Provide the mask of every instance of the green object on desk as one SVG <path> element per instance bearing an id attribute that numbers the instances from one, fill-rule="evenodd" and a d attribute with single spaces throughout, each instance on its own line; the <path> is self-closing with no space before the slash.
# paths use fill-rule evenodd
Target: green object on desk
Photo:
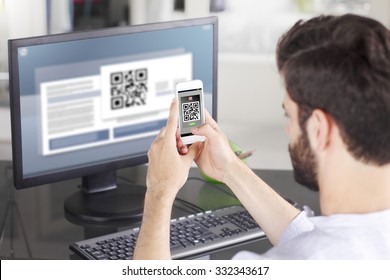
<path id="1" fill-rule="evenodd" d="M 230 140 L 229 139 L 229 144 L 233 152 L 238 156 L 244 153 L 246 153 L 245 152 L 242 147 L 241 147 L 236 143 Z M 200 171 L 201 176 L 207 181 L 214 184 L 221 184 L 223 183 L 219 181 L 206 175 L 203 171 L 199 169 Z M 249 156 L 242 159 L 241 159 L 246 165 L 247 163 L 247 159 L 250 155 Z"/>

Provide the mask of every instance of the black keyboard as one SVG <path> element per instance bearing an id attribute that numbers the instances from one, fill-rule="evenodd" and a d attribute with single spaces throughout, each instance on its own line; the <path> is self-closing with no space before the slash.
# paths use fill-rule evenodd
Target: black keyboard
<path id="1" fill-rule="evenodd" d="M 266 237 L 264 233 L 243 206 L 230 206 L 228 207 L 199 213 L 171 220 L 170 242 L 171 254 L 173 259 L 191 258 L 204 255 L 222 248 Z M 119 232 L 77 242 L 70 245 L 70 249 L 78 255 L 86 259 L 132 259 L 134 249 L 139 230 L 139 227 Z"/>

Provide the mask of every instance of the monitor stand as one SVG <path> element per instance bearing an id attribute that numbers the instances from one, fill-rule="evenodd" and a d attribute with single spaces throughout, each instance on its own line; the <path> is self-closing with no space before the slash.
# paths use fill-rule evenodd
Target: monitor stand
<path id="1" fill-rule="evenodd" d="M 82 184 L 79 191 L 75 192 L 66 199 L 64 204 L 65 212 L 65 217 L 71 222 L 80 225 L 86 226 L 90 225 L 109 226 L 126 226 L 141 221 L 143 210 L 143 205 L 146 188 L 145 186 L 134 184 L 116 184 L 116 171 L 106 172 L 87 176 L 82 178 Z"/>

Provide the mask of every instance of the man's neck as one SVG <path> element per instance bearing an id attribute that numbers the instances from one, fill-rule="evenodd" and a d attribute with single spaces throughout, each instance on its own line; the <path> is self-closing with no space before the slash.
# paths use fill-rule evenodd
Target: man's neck
<path id="1" fill-rule="evenodd" d="M 327 215 L 347 213 L 361 214 L 380 211 L 390 208 L 390 164 L 381 167 L 373 165 L 369 165 L 351 158 L 345 157 L 340 157 L 336 162 L 331 163 L 320 172 L 319 180 L 320 188 L 320 199 L 321 211 L 323 215 Z"/>

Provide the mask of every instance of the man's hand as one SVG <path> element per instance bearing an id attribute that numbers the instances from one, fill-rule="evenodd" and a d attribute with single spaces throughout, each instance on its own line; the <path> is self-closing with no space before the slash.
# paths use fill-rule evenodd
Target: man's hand
<path id="1" fill-rule="evenodd" d="M 147 176 L 147 185 L 148 191 L 157 192 L 160 194 L 167 194 L 174 198 L 181 187 L 183 186 L 187 179 L 190 167 L 196 155 L 196 151 L 195 147 L 190 147 L 186 153 L 181 155 L 178 151 L 176 139 L 177 135 L 178 115 L 178 108 L 176 99 L 174 99 L 170 108 L 170 115 L 169 115 L 166 127 L 162 128 L 158 136 L 152 144 L 148 153 L 149 165 Z"/>
<path id="2" fill-rule="evenodd" d="M 218 124 L 214 121 L 206 110 L 206 122 L 203 126 L 191 129 L 191 132 L 196 135 L 206 136 L 205 142 L 195 143 L 197 154 L 195 161 L 206 175 L 224 183 L 225 181 L 225 176 L 232 164 L 237 163 L 239 160 L 230 147 L 228 140 L 224 134 L 221 131 Z"/>

